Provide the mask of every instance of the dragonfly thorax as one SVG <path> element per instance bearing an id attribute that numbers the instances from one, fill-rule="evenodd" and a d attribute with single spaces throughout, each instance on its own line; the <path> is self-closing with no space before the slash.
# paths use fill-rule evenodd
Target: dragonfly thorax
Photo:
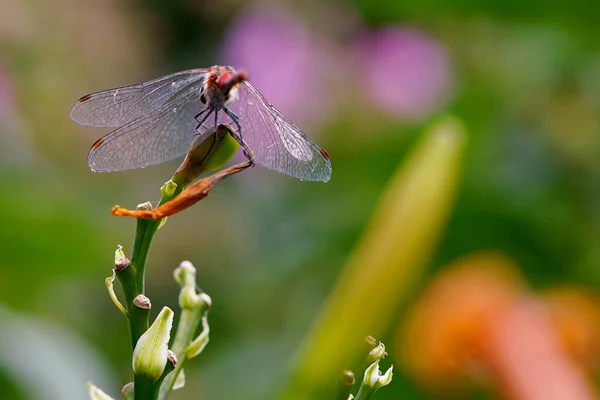
<path id="1" fill-rule="evenodd" d="M 248 78 L 247 74 L 244 70 L 236 71 L 230 67 L 221 67 L 207 75 L 206 81 L 201 90 L 201 101 L 205 104 L 212 108 L 219 109 L 223 108 L 227 103 L 233 100 L 237 97 L 237 85 Z"/>

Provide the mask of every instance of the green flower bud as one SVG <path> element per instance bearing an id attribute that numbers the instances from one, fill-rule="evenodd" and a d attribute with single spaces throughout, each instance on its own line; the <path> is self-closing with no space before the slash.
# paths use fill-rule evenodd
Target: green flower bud
<path id="1" fill-rule="evenodd" d="M 173 321 L 173 310 L 164 306 L 154 322 L 150 327 L 139 339 L 134 349 L 132 365 L 134 373 L 137 375 L 145 376 L 153 382 L 156 382 L 161 376 L 166 366 L 168 355 L 168 344 Z"/>
<path id="2" fill-rule="evenodd" d="M 379 361 L 377 361 L 373 363 L 366 369 L 364 376 L 363 384 L 371 388 L 374 387 L 375 384 L 378 380 L 380 375 L 379 366 Z"/>
<path id="3" fill-rule="evenodd" d="M 231 136 L 232 129 L 227 125 L 220 124 L 214 136 L 207 137 L 201 134 L 196 136 L 183 162 L 175 173 L 172 179 L 175 183 L 184 187 L 188 185 L 197 177 L 202 173 L 206 171 L 212 171 L 221 169 L 234 155 L 239 145 L 235 139 Z M 207 129 L 212 131 L 212 127 Z"/>
<path id="4" fill-rule="evenodd" d="M 236 152 L 239 147 L 239 143 L 230 135 L 228 134 L 223 137 L 219 147 L 209 159 L 206 166 L 206 171 L 215 171 L 220 169 L 224 167 L 227 162 L 229 162 Z"/>
<path id="5" fill-rule="evenodd" d="M 169 180 L 160 188 L 161 194 L 163 198 L 172 198 L 177 188 L 177 184 L 171 180 Z"/>
<path id="6" fill-rule="evenodd" d="M 161 200 L 159 204 L 160 205 L 164 204 L 172 199 L 181 192 L 182 188 L 178 189 L 178 184 L 171 179 L 164 184 L 160 189 L 161 193 Z M 161 229 L 166 222 L 168 217 L 165 217 L 160 220 L 160 223 L 157 229 Z"/>
<path id="7" fill-rule="evenodd" d="M 352 371 L 348 370 L 344 370 L 338 378 L 338 382 L 336 390 L 335 400 L 348 400 L 351 396 L 351 391 L 352 387 L 355 383 L 355 377 Z"/>
<path id="8" fill-rule="evenodd" d="M 388 369 L 385 374 L 382 375 L 379 369 L 379 360 L 373 363 L 366 369 L 361 387 L 358 394 L 357 393 L 357 398 L 361 398 L 370 399 L 374 392 L 380 388 L 389 384 L 392 380 L 392 376 L 393 366 Z"/>
<path id="9" fill-rule="evenodd" d="M 178 268 L 175 269 L 174 273 L 174 277 L 177 283 L 182 287 L 179 296 L 179 304 L 182 309 L 196 309 L 200 301 L 200 295 L 196 293 L 196 269 L 190 261 L 183 261 Z"/>
<path id="10" fill-rule="evenodd" d="M 385 350 L 385 346 L 384 344 L 380 342 L 376 347 L 371 350 L 367 357 L 367 362 L 370 364 L 376 361 L 378 361 L 385 357 L 387 354 Z"/>
<path id="11" fill-rule="evenodd" d="M 211 307 L 212 300 L 206 293 L 197 293 L 196 288 L 197 287 L 196 280 L 196 269 L 190 261 L 183 261 L 178 268 L 175 269 L 174 274 L 174 278 L 181 287 L 181 290 L 179 296 L 179 304 L 182 309 L 202 309 L 203 311 Z"/>
<path id="12" fill-rule="evenodd" d="M 188 286 L 192 284 L 195 286 L 196 270 L 194 266 L 191 262 L 186 260 L 180 263 L 179 267 L 174 270 L 174 278 L 177 283 L 182 287 Z"/>
<path id="13" fill-rule="evenodd" d="M 109 396 L 100 389 L 93 385 L 93 383 L 89 382 L 88 385 L 88 392 L 91 400 L 114 400 L 113 398 Z"/>

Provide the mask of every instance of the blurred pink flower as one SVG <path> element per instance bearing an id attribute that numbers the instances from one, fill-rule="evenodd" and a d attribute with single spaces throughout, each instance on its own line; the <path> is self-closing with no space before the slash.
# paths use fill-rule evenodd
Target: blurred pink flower
<path id="1" fill-rule="evenodd" d="M 392 27 L 374 32 L 367 32 L 361 36 L 356 47 L 357 58 L 362 74 L 361 83 L 370 100 L 379 108 L 402 119 L 417 120 L 424 118 L 440 109 L 448 98 L 452 88 L 452 72 L 447 53 L 442 45 L 418 30 L 407 28 Z"/>
<path id="2" fill-rule="evenodd" d="M 223 61 L 228 65 L 248 70 L 252 84 L 265 95 L 270 102 L 293 121 L 315 117 L 323 114 L 323 107 L 327 105 L 326 92 L 322 84 L 323 59 L 325 55 L 320 49 L 321 39 L 311 34 L 303 24 L 287 11 L 279 8 L 271 7 L 267 8 L 254 8 L 241 13 L 234 22 L 224 41 Z"/>

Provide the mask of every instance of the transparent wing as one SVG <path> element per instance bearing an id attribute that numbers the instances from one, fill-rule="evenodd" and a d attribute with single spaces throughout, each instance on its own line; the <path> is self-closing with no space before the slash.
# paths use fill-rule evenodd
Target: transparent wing
<path id="1" fill-rule="evenodd" d="M 206 75 L 206 69 L 193 69 L 172 74 L 136 85 L 123 87 L 100 92 L 84 96 L 75 103 L 71 109 L 70 116 L 72 120 L 84 126 L 103 127 L 118 127 L 133 121 L 154 110 L 167 102 L 174 97 L 180 96 L 182 92 L 188 91 L 190 86 L 200 87 Z"/>
<path id="2" fill-rule="evenodd" d="M 162 163 L 186 154 L 196 132 L 197 122 L 194 117 L 205 107 L 199 99 L 201 93 L 197 90 L 189 93 L 185 96 L 172 101 L 137 119 L 128 123 L 104 136 L 93 145 L 88 156 L 88 163 L 91 169 L 96 172 L 111 172 L 139 168 Z"/>
<path id="3" fill-rule="evenodd" d="M 316 181 L 329 181 L 331 174 L 331 165 L 329 157 L 325 151 L 309 138 L 298 128 L 266 100 L 264 96 L 253 86 L 246 81 L 238 85 L 237 98 L 226 106 L 239 117 L 242 130 L 242 138 L 254 154 L 255 162 L 268 168 L 303 180 Z M 230 126 L 235 126 L 231 121 Z"/>

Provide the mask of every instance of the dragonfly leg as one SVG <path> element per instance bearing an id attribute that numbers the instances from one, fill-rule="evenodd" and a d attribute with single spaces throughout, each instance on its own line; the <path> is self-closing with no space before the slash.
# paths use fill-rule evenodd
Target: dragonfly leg
<path id="1" fill-rule="evenodd" d="M 232 136 L 233 136 L 236 141 L 242 146 L 245 155 L 248 160 L 254 165 L 254 157 L 253 153 L 246 143 L 243 139 L 242 134 L 242 130 L 241 126 L 239 122 L 239 117 L 232 111 L 228 107 L 224 107 L 225 112 L 231 119 L 237 127 L 237 132 L 234 132 Z"/>
<path id="2" fill-rule="evenodd" d="M 218 110 L 214 110 L 215 120 L 214 131 L 212 135 L 213 139 L 212 138 L 212 143 L 210 148 L 206 155 L 207 156 L 211 153 L 216 143 L 217 138 L 218 120 Z M 207 119 L 210 114 L 210 113 L 203 119 L 205 120 Z M 205 159 L 201 160 L 204 161 L 204 160 Z"/>
<path id="3" fill-rule="evenodd" d="M 197 127 L 196 125 L 196 130 L 198 131 L 202 125 L 208 118 L 210 115 L 210 113 L 213 109 L 210 107 L 206 107 L 199 113 L 195 116 L 195 119 L 198 123 Z M 206 111 L 206 113 L 202 119 L 203 120 L 199 120 L 200 116 L 205 113 Z"/>

